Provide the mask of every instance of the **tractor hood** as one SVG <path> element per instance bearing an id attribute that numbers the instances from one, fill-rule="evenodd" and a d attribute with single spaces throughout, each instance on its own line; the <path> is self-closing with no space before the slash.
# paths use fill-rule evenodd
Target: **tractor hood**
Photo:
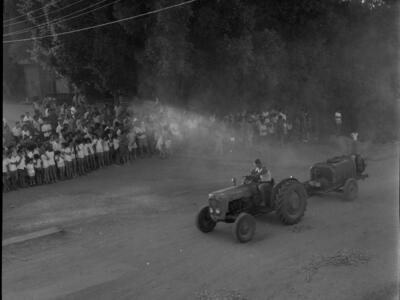
<path id="1" fill-rule="evenodd" d="M 257 189 L 257 188 L 256 184 L 241 184 L 243 185 L 233 186 L 223 189 L 215 191 L 209 194 L 209 198 L 211 199 L 212 198 L 218 201 L 232 201 L 238 199 L 247 197 L 251 197 Z"/>

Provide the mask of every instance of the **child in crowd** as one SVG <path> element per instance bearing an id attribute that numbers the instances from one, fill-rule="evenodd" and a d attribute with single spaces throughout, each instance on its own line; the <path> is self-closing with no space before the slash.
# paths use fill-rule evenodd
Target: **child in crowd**
<path id="1" fill-rule="evenodd" d="M 157 136 L 156 150 L 158 151 L 159 155 L 160 158 L 163 159 L 166 157 L 165 146 L 165 130 L 162 128 L 161 128 L 157 131 L 156 138 Z"/>
<path id="2" fill-rule="evenodd" d="M 40 156 L 40 154 L 34 154 L 34 158 L 35 176 L 36 184 L 39 185 L 43 184 L 42 183 L 42 178 L 43 174 L 42 169 L 42 162 Z"/>
<path id="3" fill-rule="evenodd" d="M 103 153 L 104 163 L 106 166 L 110 165 L 110 148 L 109 139 L 107 135 L 106 134 L 103 138 L 102 143 L 103 149 Z"/>
<path id="4" fill-rule="evenodd" d="M 84 149 L 83 140 L 81 139 L 79 139 L 75 142 L 77 142 L 76 150 L 77 164 L 77 172 L 79 176 L 85 175 L 86 174 L 84 164 L 85 155 L 84 154 Z"/>
<path id="5" fill-rule="evenodd" d="M 112 139 L 113 151 L 113 159 L 112 157 L 113 163 L 119 164 L 120 162 L 120 152 L 119 145 L 120 141 L 118 135 L 116 134 L 114 134 Z"/>
<path id="6" fill-rule="evenodd" d="M 103 142 L 102 138 L 95 135 L 95 139 L 94 140 L 95 144 L 96 158 L 98 166 L 98 167 L 103 168 L 104 166 L 104 155 Z"/>
<path id="7" fill-rule="evenodd" d="M 25 153 L 23 149 L 22 148 L 18 150 L 17 155 L 17 164 L 18 180 L 19 186 L 23 188 L 27 186 L 26 183 L 26 170 Z"/>
<path id="8" fill-rule="evenodd" d="M 43 183 L 45 184 L 49 184 L 51 182 L 50 179 L 50 171 L 49 158 L 48 158 L 44 149 L 44 146 L 41 150 L 41 154 L 40 158 L 42 162 L 43 179 Z"/>
<path id="9" fill-rule="evenodd" d="M 129 159 L 131 162 L 137 158 L 137 150 L 136 135 L 136 134 L 132 127 L 127 135 L 128 141 Z"/>
<path id="10" fill-rule="evenodd" d="M 97 143 L 89 138 L 87 140 L 87 144 L 89 155 L 89 160 L 92 171 L 93 170 L 98 168 L 97 161 L 95 155 L 95 143 Z"/>
<path id="11" fill-rule="evenodd" d="M 128 162 L 129 158 L 129 151 L 128 144 L 128 140 L 126 132 L 122 132 L 120 136 L 120 163 L 124 164 Z"/>
<path id="12" fill-rule="evenodd" d="M 72 177 L 72 162 L 71 149 L 68 143 L 63 143 L 63 147 L 62 152 L 64 154 L 65 164 L 65 174 L 67 179 L 73 178 Z"/>
<path id="13" fill-rule="evenodd" d="M 53 151 L 59 151 L 61 150 L 61 146 L 59 142 L 57 137 L 54 135 L 52 135 L 50 142 L 50 143 L 52 146 Z"/>
<path id="14" fill-rule="evenodd" d="M 29 182 L 29 186 L 34 186 L 35 184 L 35 169 L 34 165 L 33 160 L 32 158 L 27 158 L 26 163 L 26 168 L 28 176 Z"/>
<path id="15" fill-rule="evenodd" d="M 65 162 L 63 156 L 60 151 L 55 151 L 55 159 L 58 171 L 59 179 L 63 181 L 65 177 Z"/>
<path id="16" fill-rule="evenodd" d="M 85 172 L 89 172 L 91 169 L 89 157 L 88 139 L 87 138 L 83 138 L 82 144 L 82 148 L 84 156 L 84 168 Z"/>
<path id="17" fill-rule="evenodd" d="M 22 139 L 27 139 L 31 138 L 31 133 L 28 127 L 28 125 L 24 124 L 22 127 L 21 135 Z"/>
<path id="18" fill-rule="evenodd" d="M 69 144 L 69 147 L 71 151 L 71 175 L 74 179 L 77 175 L 77 160 L 76 156 L 75 143 L 71 141 Z"/>
<path id="19" fill-rule="evenodd" d="M 35 146 L 34 144 L 29 144 L 27 147 L 26 157 L 29 159 L 33 159 Z"/>
<path id="20" fill-rule="evenodd" d="M 17 189 L 18 179 L 18 175 L 17 162 L 18 164 L 17 152 L 15 148 L 11 150 L 10 149 L 8 157 L 9 167 L 10 174 L 9 172 L 11 184 L 10 189 L 13 190 Z"/>
<path id="21" fill-rule="evenodd" d="M 8 172 L 9 164 L 9 160 L 6 153 L 5 149 L 3 149 L 3 182 L 2 191 L 4 192 L 8 192 L 10 188 L 8 182 L 9 175 Z"/>
<path id="22" fill-rule="evenodd" d="M 55 161 L 54 156 L 55 156 L 54 151 L 51 144 L 47 146 L 46 155 L 48 160 L 49 170 L 49 175 L 50 183 L 54 183 L 57 182 L 57 170 Z"/>
<path id="23" fill-rule="evenodd" d="M 146 151 L 146 154 L 149 154 L 148 148 L 147 141 L 146 131 L 144 122 L 136 122 L 136 124 L 134 128 L 137 138 L 138 147 L 141 159 L 142 158 L 143 158 Z"/>

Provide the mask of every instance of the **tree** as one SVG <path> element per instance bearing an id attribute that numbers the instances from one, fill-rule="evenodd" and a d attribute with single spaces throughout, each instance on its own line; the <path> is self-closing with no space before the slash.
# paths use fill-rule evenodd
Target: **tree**
<path id="1" fill-rule="evenodd" d="M 399 93 L 399 78 L 396 62 L 398 58 L 397 16 L 398 2 L 391 0 L 329 0 L 325 1 L 313 0 L 296 1 L 288 0 L 240 0 L 224 1 L 204 0 L 135 20 L 65 36 L 57 36 L 57 32 L 76 29 L 147 12 L 176 3 L 169 0 L 140 0 L 133 2 L 121 1 L 90 13 L 83 18 L 51 23 L 54 19 L 88 6 L 85 2 L 64 11 L 55 12 L 62 4 L 53 1 L 47 6 L 45 18 L 38 13 L 30 15 L 29 20 L 32 25 L 46 23 L 34 35 L 53 34 L 52 38 L 35 41 L 31 54 L 39 61 L 68 77 L 79 86 L 90 86 L 99 90 L 115 94 L 120 91 L 144 98 L 158 97 L 174 104 L 201 107 L 206 110 L 241 110 L 245 108 L 255 109 L 274 107 L 297 113 L 303 108 L 311 112 L 315 128 L 322 133 L 328 133 L 333 121 L 333 113 L 338 109 L 344 112 L 344 124 L 347 131 L 358 130 L 362 136 L 369 135 L 373 138 L 385 135 L 393 137 L 397 120 L 394 113 Z M 38 0 L 18 0 L 21 13 L 42 7 L 46 1 Z"/>

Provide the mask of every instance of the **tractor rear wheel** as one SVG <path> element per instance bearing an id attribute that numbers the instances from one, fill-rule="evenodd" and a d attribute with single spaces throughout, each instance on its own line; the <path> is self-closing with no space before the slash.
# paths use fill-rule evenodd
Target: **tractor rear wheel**
<path id="1" fill-rule="evenodd" d="M 304 215 L 306 209 L 308 196 L 305 187 L 300 182 L 296 181 L 288 181 L 282 185 L 277 193 L 276 200 L 277 198 L 277 214 L 281 222 L 287 225 L 292 225 L 298 223 Z"/>
<path id="2" fill-rule="evenodd" d="M 353 178 L 348 178 L 343 188 L 344 196 L 345 199 L 349 201 L 355 200 L 357 198 L 358 194 L 358 185 L 357 180 Z"/>
<path id="3" fill-rule="evenodd" d="M 201 208 L 201 209 L 198 213 L 196 219 L 196 225 L 198 229 L 204 233 L 206 233 L 210 232 L 215 228 L 216 224 L 216 223 L 211 217 L 210 213 L 209 206 L 205 206 Z"/>
<path id="4" fill-rule="evenodd" d="M 241 243 L 245 243 L 249 241 L 253 238 L 255 231 L 256 227 L 256 223 L 254 217 L 249 214 L 245 213 L 240 213 L 235 222 L 233 226 L 233 234 L 236 239 Z"/>

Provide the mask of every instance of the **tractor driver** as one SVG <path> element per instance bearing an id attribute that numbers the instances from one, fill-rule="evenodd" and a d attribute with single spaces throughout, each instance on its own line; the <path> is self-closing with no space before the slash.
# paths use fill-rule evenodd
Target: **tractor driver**
<path id="1" fill-rule="evenodd" d="M 257 158 L 254 162 L 255 167 L 252 171 L 251 174 L 256 177 L 256 182 L 258 182 L 258 189 L 261 195 L 261 204 L 263 205 L 267 205 L 266 201 L 269 194 L 271 193 L 272 189 L 272 176 L 269 170 L 262 164 L 261 160 Z"/>

